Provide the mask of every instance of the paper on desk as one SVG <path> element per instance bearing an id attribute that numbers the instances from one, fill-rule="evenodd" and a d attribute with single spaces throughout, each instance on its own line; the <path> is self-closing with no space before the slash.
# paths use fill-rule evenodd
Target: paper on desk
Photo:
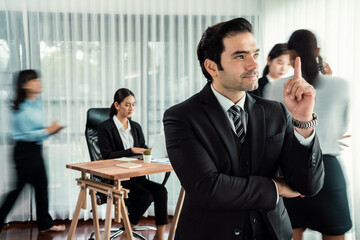
<path id="1" fill-rule="evenodd" d="M 133 158 L 123 157 L 121 158 L 115 158 L 115 160 L 120 161 L 135 161 L 139 159 Z"/>
<path id="2" fill-rule="evenodd" d="M 116 166 L 124 168 L 137 168 L 142 166 L 141 164 L 133 163 L 125 162 L 127 163 L 116 164 Z"/>
<path id="3" fill-rule="evenodd" d="M 152 159 L 151 162 L 158 163 L 166 164 L 170 165 L 170 163 L 169 158 L 155 158 L 157 159 Z"/>

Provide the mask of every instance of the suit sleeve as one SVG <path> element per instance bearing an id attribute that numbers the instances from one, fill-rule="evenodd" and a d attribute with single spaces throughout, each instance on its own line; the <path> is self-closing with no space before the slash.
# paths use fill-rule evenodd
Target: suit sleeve
<path id="1" fill-rule="evenodd" d="M 98 140 L 99 146 L 103 159 L 108 159 L 133 156 L 133 154 L 130 148 L 128 149 L 121 149 L 120 144 L 121 143 L 116 143 L 114 139 L 114 134 L 109 127 L 105 124 L 101 124 L 98 128 Z M 122 139 L 119 136 L 120 140 Z"/>
<path id="2" fill-rule="evenodd" d="M 182 185 L 186 191 L 186 195 L 195 203 L 200 206 L 221 211 L 226 210 L 270 210 L 275 208 L 277 196 L 275 185 L 271 178 L 260 176 L 245 176 L 247 177 L 231 176 L 231 168 L 228 173 L 220 172 L 218 167 L 213 160 L 213 151 L 217 151 L 217 149 L 209 149 L 204 146 L 204 139 L 200 140 L 201 131 L 206 131 L 206 127 L 193 126 L 196 124 L 202 125 L 202 122 L 192 122 L 188 121 L 186 114 L 174 109 L 170 109 L 165 112 L 164 119 L 164 126 L 168 155 L 174 169 Z M 230 159 L 222 159 L 226 162 Z"/>
<path id="3" fill-rule="evenodd" d="M 317 136 L 315 135 L 312 145 L 308 147 L 301 144 L 295 136 L 290 113 L 286 110 L 285 106 L 281 104 L 283 111 L 287 118 L 287 127 L 282 156 L 280 163 L 281 167 L 286 183 L 293 189 L 307 196 L 312 196 L 318 193 L 322 188 L 324 180 L 324 170 L 322 160 L 322 154 Z"/>
<path id="4" fill-rule="evenodd" d="M 323 186 L 324 172 L 322 160 L 322 153 L 320 147 L 319 141 L 316 134 L 312 145 L 309 147 L 302 146 L 298 141 L 294 135 L 294 130 L 291 119 L 290 113 L 286 110 L 285 106 L 281 104 L 283 111 L 287 118 L 287 131 L 284 143 L 284 148 L 281 160 L 281 168 L 287 184 L 293 189 L 300 192 L 302 194 L 308 196 L 314 196 L 321 188 Z M 266 85 L 264 93 L 265 98 L 274 100 L 279 102 L 283 102 L 283 84 L 289 79 L 285 78 Z"/>

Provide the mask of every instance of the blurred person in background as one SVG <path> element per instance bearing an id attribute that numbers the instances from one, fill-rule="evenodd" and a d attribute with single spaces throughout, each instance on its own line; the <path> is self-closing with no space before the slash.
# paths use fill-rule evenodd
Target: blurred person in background
<path id="1" fill-rule="evenodd" d="M 54 225 L 53 219 L 48 212 L 48 186 L 47 177 L 42 154 L 42 142 L 48 137 L 57 133 L 65 127 L 54 121 L 48 128 L 43 125 L 44 119 L 41 100 L 39 96 L 42 91 L 42 84 L 40 80 L 39 75 L 35 70 L 24 70 L 17 73 L 15 85 L 16 87 L 15 99 L 13 102 L 13 130 L 12 137 L 15 142 L 14 152 L 13 154 L 16 170 L 16 185 L 14 189 L 8 193 L 0 208 L 0 233 L 6 217 L 14 205 L 25 184 L 29 183 L 34 187 L 35 192 L 37 224 L 40 232 L 53 231 L 65 231 L 65 225 Z"/>
<path id="2" fill-rule="evenodd" d="M 320 50 L 317 45 L 317 41 L 315 36 L 312 32 L 302 29 L 294 32 L 291 36 L 288 42 L 288 46 L 291 62 L 294 67 L 294 59 L 299 56 L 301 59 L 303 76 L 316 90 L 316 104 L 314 110 L 317 114 L 321 122 L 316 128 L 323 154 L 325 176 L 324 185 L 318 194 L 310 198 L 302 198 L 284 199 L 285 204 L 293 227 L 294 240 L 299 240 L 303 239 L 303 232 L 308 228 L 320 232 L 324 240 L 336 240 L 345 239 L 345 233 L 351 229 L 352 223 L 350 216 L 347 195 L 346 183 L 343 172 L 337 157 L 340 153 L 339 139 L 346 137 L 344 135 L 347 130 L 349 101 L 349 86 L 345 80 L 337 77 L 329 76 L 332 72 L 328 64 L 325 65 L 328 69 L 324 69 L 324 64 L 319 64 Z M 284 80 L 275 82 L 267 86 L 264 97 L 283 102 L 282 92 Z"/>
<path id="3" fill-rule="evenodd" d="M 266 84 L 272 82 L 281 78 L 285 77 L 290 67 L 291 67 L 289 54 L 287 50 L 287 43 L 277 43 L 271 50 L 268 55 L 267 60 L 267 64 L 263 71 L 263 75 L 258 81 L 258 87 L 256 90 L 249 92 L 258 96 L 263 97 L 263 90 Z"/>

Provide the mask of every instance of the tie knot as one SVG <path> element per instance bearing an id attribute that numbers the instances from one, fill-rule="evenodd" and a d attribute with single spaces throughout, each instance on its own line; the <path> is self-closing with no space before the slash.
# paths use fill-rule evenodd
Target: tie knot
<path id="1" fill-rule="evenodd" d="M 228 111 L 234 116 L 239 116 L 241 114 L 241 110 L 240 106 L 236 105 L 234 105 L 230 107 Z"/>

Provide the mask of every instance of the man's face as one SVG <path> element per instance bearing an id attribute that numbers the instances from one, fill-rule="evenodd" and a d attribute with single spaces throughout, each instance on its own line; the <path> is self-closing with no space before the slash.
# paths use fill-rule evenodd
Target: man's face
<path id="1" fill-rule="evenodd" d="M 213 79 L 214 88 L 219 87 L 226 91 L 252 91 L 258 87 L 258 65 L 257 61 L 259 50 L 254 36 L 248 32 L 244 32 L 223 39 L 224 49 L 221 55 L 221 65 L 223 69 L 218 71 L 218 76 Z"/>

